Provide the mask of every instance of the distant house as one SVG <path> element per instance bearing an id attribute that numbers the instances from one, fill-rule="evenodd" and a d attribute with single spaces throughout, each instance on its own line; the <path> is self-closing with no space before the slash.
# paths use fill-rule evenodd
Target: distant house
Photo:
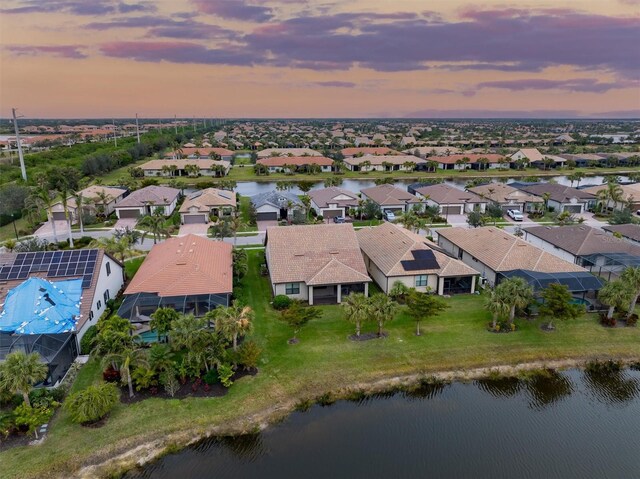
<path id="1" fill-rule="evenodd" d="M 462 153 L 462 150 L 459 148 L 451 146 L 419 146 L 421 147 L 410 148 L 402 152 L 408 154 L 415 154 L 417 150 L 417 152 L 419 157 L 426 159 L 433 156 L 448 156 L 457 154 Z"/>
<path id="2" fill-rule="evenodd" d="M 133 192 L 118 203 L 115 207 L 116 214 L 119 219 L 126 218 L 137 218 L 144 215 L 154 214 L 159 208 L 164 216 L 169 216 L 173 213 L 180 195 L 180 190 L 168 187 L 151 185 L 140 189 Z"/>
<path id="3" fill-rule="evenodd" d="M 321 152 L 308 148 L 268 148 L 257 152 L 257 156 L 259 159 L 277 156 L 289 156 L 293 157 L 304 156 L 323 156 Z"/>
<path id="4" fill-rule="evenodd" d="M 341 303 L 344 297 L 354 292 L 368 294 L 368 285 L 370 281 L 360 250 L 354 229 L 351 224 L 325 224 L 284 227 L 271 227 L 267 229 L 265 241 L 265 257 L 268 266 L 273 295 L 284 295 L 313 304 L 330 304 Z"/>
<path id="5" fill-rule="evenodd" d="M 382 212 L 390 211 L 395 212 L 408 212 L 415 204 L 420 204 L 420 200 L 415 196 L 401 189 L 389 184 L 386 184 L 363 189 L 362 188 L 361 193 L 363 200 L 370 200 L 379 206 Z"/>
<path id="6" fill-rule="evenodd" d="M 389 293 L 395 283 L 399 281 L 406 286 L 422 292 L 431 291 L 438 294 L 474 293 L 476 280 L 480 273 L 459 260 L 451 257 L 445 253 L 434 243 L 397 225 L 386 222 L 378 226 L 362 228 L 356 233 L 368 272 L 384 293 Z"/>
<path id="7" fill-rule="evenodd" d="M 92 185 L 78 192 L 78 195 L 82 195 L 83 199 L 83 209 L 86 214 L 100 214 L 108 216 L 114 211 L 116 203 L 123 199 L 128 190 L 124 188 L 111 187 L 98 185 Z M 68 197 L 67 203 L 67 207 L 72 224 L 78 222 L 78 209 L 75 197 Z M 66 220 L 64 209 L 61 202 L 56 202 L 52 207 L 53 220 Z"/>
<path id="8" fill-rule="evenodd" d="M 453 228 L 443 228 L 438 231 L 438 245 L 451 255 L 479 272 L 483 278 L 490 286 L 494 286 L 504 279 L 516 276 L 523 278 L 538 291 L 551 282 L 555 282 L 567 285 L 573 293 L 581 293 L 598 290 L 603 283 L 587 270 L 571 262 L 543 250 L 526 241 L 495 227 L 465 228 L 455 227 Z"/>
<path id="9" fill-rule="evenodd" d="M 624 224 L 620 225 L 611 225 L 603 226 L 602 229 L 607 232 L 613 235 L 618 236 L 623 239 L 633 244 L 640 246 L 640 225 L 636 224 Z"/>
<path id="10" fill-rule="evenodd" d="M 441 215 L 447 215 L 451 214 L 460 215 L 474 211 L 484 212 L 486 210 L 487 200 L 472 192 L 461 190 L 447 184 L 441 183 L 439 184 L 413 184 L 408 187 L 410 193 L 414 193 L 419 198 L 424 198 L 424 203 L 430 206 L 438 206 Z"/>
<path id="11" fill-rule="evenodd" d="M 609 198 L 606 202 L 605 208 L 611 210 L 621 210 L 628 208 L 634 212 L 640 209 L 640 183 L 636 183 L 632 184 L 620 184 L 619 187 L 622 193 L 621 196 L 620 201 L 614 201 Z M 599 192 L 608 190 L 608 186 L 605 184 L 603 185 L 593 186 L 582 189 L 581 191 L 585 191 L 599 197 Z"/>
<path id="12" fill-rule="evenodd" d="M 366 156 L 349 157 L 344 159 L 344 163 L 350 171 L 409 171 L 422 168 L 426 165 L 426 161 L 411 155 L 364 155 Z"/>
<path id="13" fill-rule="evenodd" d="M 230 216 L 236 209 L 236 193 L 232 191 L 216 189 L 217 188 L 209 188 L 193 193 L 186 197 L 180 208 L 181 224 L 208 223 L 211 214 L 219 217 L 226 216 Z"/>
<path id="14" fill-rule="evenodd" d="M 467 190 L 485 199 L 500 205 L 504 211 L 511 209 L 517 209 L 523 212 L 529 212 L 533 211 L 543 203 L 542 199 L 538 196 L 527 193 L 504 183 L 490 183 L 470 188 Z"/>
<path id="15" fill-rule="evenodd" d="M 558 156 L 542 154 L 538 149 L 532 148 L 519 149 L 516 153 L 511 155 L 511 160 L 513 164 L 519 161 L 523 161 L 529 164 L 530 166 L 544 169 L 554 167 L 563 167 L 567 160 L 561 156 Z"/>
<path id="16" fill-rule="evenodd" d="M 251 202 L 256 211 L 258 221 L 279 220 L 289 220 L 293 219 L 295 213 L 303 214 L 304 210 L 304 205 L 298 196 L 288 191 L 271 191 L 256 195 L 251 198 Z"/>
<path id="17" fill-rule="evenodd" d="M 609 272 L 619 272 L 628 266 L 640 265 L 640 247 L 606 233 L 601 230 L 584 225 L 572 225 L 555 227 L 545 226 L 538 226 L 523 229 L 525 240 L 542 249 L 566 260 L 571 261 L 595 273 L 600 274 L 604 271 Z"/>
<path id="18" fill-rule="evenodd" d="M 276 157 L 270 157 L 258 159 L 255 163 L 266 166 L 271 173 L 278 172 L 282 172 L 286 170 L 307 170 L 310 165 L 319 165 L 321 172 L 331 172 L 334 160 L 321 156 L 280 156 Z"/>
<path id="19" fill-rule="evenodd" d="M 217 159 L 232 162 L 234 155 L 234 151 L 223 148 L 213 147 L 207 146 L 203 143 L 202 147 L 197 147 L 193 144 L 185 145 L 183 148 L 165 153 L 164 157 L 174 159 Z"/>
<path id="20" fill-rule="evenodd" d="M 574 161 L 577 167 L 584 167 L 600 165 L 605 164 L 607 159 L 606 155 L 602 155 L 590 153 L 583 153 L 579 154 L 563 154 L 557 155 L 563 158 L 567 161 Z"/>
<path id="21" fill-rule="evenodd" d="M 154 245 L 124 292 L 124 300 L 118 311 L 118 315 L 135 323 L 149 323 L 151 314 L 161 307 L 169 307 L 181 313 L 202 316 L 219 306 L 229 306 L 233 282 L 232 259 L 232 245 L 221 241 L 212 241 L 206 238 L 191 234 L 181 237 L 171 238 L 161 243 Z"/>
<path id="22" fill-rule="evenodd" d="M 318 215 L 322 216 L 326 219 L 338 216 L 347 216 L 349 209 L 358 207 L 358 203 L 359 199 L 358 195 L 342 188 L 336 187 L 327 188 L 309 191 L 309 195 L 311 199 L 311 206 Z"/>
<path id="23" fill-rule="evenodd" d="M 167 177 L 175 177 L 210 176 L 219 177 L 226 176 L 229 172 L 231 165 L 229 161 L 224 160 L 202 159 L 154 159 L 139 166 L 144 171 L 144 176 L 151 177 L 156 177 L 160 176 Z"/>
<path id="24" fill-rule="evenodd" d="M 386 147 L 349 147 L 341 150 L 342 155 L 347 158 L 358 156 L 369 156 L 374 155 L 381 156 L 388 155 L 401 155 L 400 153 L 390 148 Z"/>
<path id="25" fill-rule="evenodd" d="M 544 199 L 548 194 L 548 206 L 556 212 L 566 212 L 577 214 L 583 213 L 590 209 L 595 207 L 597 198 L 596 196 L 584 190 L 581 190 L 563 185 L 552 183 L 540 183 L 526 184 L 512 183 L 513 186 L 523 191 L 537 196 Z"/>
<path id="26" fill-rule="evenodd" d="M 509 168 L 509 159 L 501 155 L 493 154 L 484 154 L 462 153 L 460 154 L 453 154 L 446 156 L 433 156 L 429 157 L 429 161 L 433 161 L 437 163 L 439 169 L 450 170 L 462 170 L 471 169 L 480 170 L 504 168 Z"/>

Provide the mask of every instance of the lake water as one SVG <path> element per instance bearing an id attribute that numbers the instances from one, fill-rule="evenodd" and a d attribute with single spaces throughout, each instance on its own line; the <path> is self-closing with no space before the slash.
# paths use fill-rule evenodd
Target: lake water
<path id="1" fill-rule="evenodd" d="M 611 374 L 594 374 L 573 370 L 546 377 L 537 377 L 526 381 L 514 379 L 492 380 L 427 387 L 416 392 L 382 395 L 357 402 L 342 401 L 326 407 L 316 406 L 305 412 L 296 412 L 283 422 L 257 435 L 210 439 L 128 474 L 126 478 L 235 478 L 368 478 L 532 478 L 584 479 L 589 478 L 640 478 L 640 371 L 626 370 Z"/>

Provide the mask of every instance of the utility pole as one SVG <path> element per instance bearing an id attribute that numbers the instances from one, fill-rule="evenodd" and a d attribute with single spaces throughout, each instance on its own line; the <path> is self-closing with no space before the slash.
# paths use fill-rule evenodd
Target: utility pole
<path id="1" fill-rule="evenodd" d="M 22 177 L 24 181 L 27 181 L 27 174 L 26 169 L 21 142 L 17 120 L 16 109 L 12 108 L 13 121 L 14 125 L 15 132 L 18 151 L 20 163 Z"/>
<path id="2" fill-rule="evenodd" d="M 193 118 L 193 130 L 195 134 L 196 131 L 196 126 L 195 115 Z"/>
<path id="3" fill-rule="evenodd" d="M 115 124 L 115 120 L 113 118 L 112 121 L 114 136 L 114 146 L 117 147 L 117 137 Z"/>
<path id="4" fill-rule="evenodd" d="M 174 124 L 175 132 L 176 136 L 178 134 L 177 123 L 177 115 L 174 114 Z"/>
<path id="5" fill-rule="evenodd" d="M 137 143 L 140 144 L 140 137 L 139 128 L 138 119 L 138 115 L 136 112 L 136 127 L 137 139 Z"/>

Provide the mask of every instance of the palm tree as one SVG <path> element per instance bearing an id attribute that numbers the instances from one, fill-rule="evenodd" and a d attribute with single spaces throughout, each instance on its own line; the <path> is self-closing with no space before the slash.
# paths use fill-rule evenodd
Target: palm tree
<path id="1" fill-rule="evenodd" d="M 147 228 L 142 237 L 143 241 L 147 236 L 151 234 L 154 240 L 154 244 L 157 244 L 158 240 L 169 238 L 170 234 L 165 225 L 165 219 L 161 212 L 157 209 L 152 215 L 146 215 L 138 221 L 138 225 Z"/>
<path id="2" fill-rule="evenodd" d="M 73 194 L 74 199 L 76 204 L 76 209 L 80 230 L 81 235 L 85 234 L 84 233 L 84 221 L 83 216 L 85 203 L 85 199 L 81 193 L 78 192 Z"/>
<path id="3" fill-rule="evenodd" d="M 533 288 L 528 284 L 524 278 L 518 277 L 512 277 L 501 282 L 496 288 L 496 293 L 499 298 L 509 306 L 509 323 L 512 324 L 515 317 L 516 308 L 524 308 L 533 300 Z"/>
<path id="4" fill-rule="evenodd" d="M 233 350 L 237 351 L 237 344 L 238 336 L 248 334 L 252 329 L 252 321 L 254 314 L 251 307 L 243 305 L 236 300 L 228 307 L 220 307 L 216 309 L 216 330 L 221 332 L 222 335 L 232 341 Z"/>
<path id="5" fill-rule="evenodd" d="M 509 314 L 509 305 L 497 294 L 495 290 L 491 290 L 488 296 L 485 301 L 485 307 L 492 315 L 492 329 L 495 330 L 497 323 L 498 318 L 505 315 Z"/>
<path id="6" fill-rule="evenodd" d="M 407 161 L 403 163 L 403 166 L 407 172 L 411 172 L 415 169 L 416 165 L 416 163 L 412 161 Z"/>
<path id="7" fill-rule="evenodd" d="M 100 200 L 101 212 L 102 215 L 105 220 L 107 216 L 107 206 L 110 200 L 110 196 L 103 190 L 96 192 L 96 197 Z"/>
<path id="8" fill-rule="evenodd" d="M 377 294 L 369 298 L 369 302 L 370 306 L 369 311 L 373 320 L 378 324 L 378 336 L 382 336 L 384 323 L 393 319 L 398 306 L 398 304 L 385 294 Z"/>
<path id="9" fill-rule="evenodd" d="M 128 384 L 129 394 L 129 398 L 134 396 L 131 372 L 132 368 L 141 366 L 145 367 L 149 366 L 147 358 L 147 351 L 139 348 L 128 348 L 123 351 L 106 355 L 103 359 L 103 365 L 115 364 L 120 373 L 122 382 Z"/>
<path id="10" fill-rule="evenodd" d="M 607 187 L 608 195 L 609 199 L 614 203 L 613 209 L 617 209 L 618 203 L 623 201 L 624 196 L 624 192 L 621 186 L 617 183 L 612 181 L 607 183 Z"/>
<path id="11" fill-rule="evenodd" d="M 45 188 L 38 188 L 35 193 L 35 202 L 41 209 L 45 209 L 47 216 L 49 222 L 51 222 L 54 241 L 57 243 L 58 241 L 56 229 L 55 222 L 53 218 L 52 208 L 53 204 L 52 199 L 52 192 Z"/>
<path id="12" fill-rule="evenodd" d="M 175 309 L 166 307 L 157 308 L 155 312 L 150 315 L 151 319 L 149 324 L 150 328 L 156 330 L 158 342 L 160 340 L 162 335 L 166 336 L 170 332 L 173 321 L 179 318 L 179 313 Z"/>
<path id="13" fill-rule="evenodd" d="M 361 293 L 352 293 L 347 297 L 346 301 L 341 304 L 345 312 L 345 319 L 350 322 L 355 324 L 356 330 L 356 337 L 360 337 L 361 327 L 362 323 L 370 318 L 370 304 L 366 296 Z"/>
<path id="14" fill-rule="evenodd" d="M 177 319 L 172 322 L 172 329 L 169 334 L 170 336 L 172 346 L 177 350 L 184 348 L 188 350 L 192 349 L 201 336 L 203 331 L 206 331 L 207 321 L 205 318 L 196 318 L 193 314 L 182 315 Z"/>
<path id="15" fill-rule="evenodd" d="M 105 250 L 108 254 L 114 255 L 124 265 L 126 256 L 132 252 L 129 236 L 123 236 L 119 238 L 111 237 L 103 237 L 95 239 L 91 244 L 95 247 Z"/>
<path id="16" fill-rule="evenodd" d="M 607 319 L 612 319 L 616 307 L 620 307 L 628 301 L 630 296 L 633 294 L 629 287 L 621 280 L 616 280 L 606 284 L 598 291 L 598 297 L 599 301 L 608 306 Z"/>
<path id="17" fill-rule="evenodd" d="M 549 192 L 545 192 L 542 194 L 543 202 L 544 200 L 544 204 L 545 214 L 548 210 L 548 203 L 550 199 L 551 195 Z"/>
<path id="18" fill-rule="evenodd" d="M 369 171 L 372 165 L 371 161 L 367 160 L 365 160 L 360 164 L 361 167 L 361 171 L 366 172 L 364 171 Z"/>
<path id="19" fill-rule="evenodd" d="M 623 272 L 621 276 L 621 280 L 628 286 L 632 293 L 630 305 L 628 310 L 627 317 L 631 317 L 632 314 L 634 314 L 634 310 L 639 297 L 640 297 L 640 267 L 627 267 Z"/>
<path id="20" fill-rule="evenodd" d="M 69 214 L 68 202 L 69 196 L 69 192 L 65 187 L 61 189 L 61 201 L 63 208 L 66 223 L 67 223 L 69 243 L 70 248 L 74 248 L 71 226 L 71 222 Z"/>
<path id="21" fill-rule="evenodd" d="M 0 364 L 0 389 L 6 390 L 13 394 L 21 394 L 26 405 L 30 407 L 29 393 L 34 385 L 46 379 L 48 372 L 48 366 L 42 362 L 40 354 L 36 352 L 26 354 L 21 351 L 16 351 L 6 356 L 4 362 Z"/>

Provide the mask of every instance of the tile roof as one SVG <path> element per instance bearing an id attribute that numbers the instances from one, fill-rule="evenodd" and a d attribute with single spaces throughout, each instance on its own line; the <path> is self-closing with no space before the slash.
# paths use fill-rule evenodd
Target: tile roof
<path id="1" fill-rule="evenodd" d="M 345 158 L 344 162 L 351 165 L 359 165 L 368 160 L 373 165 L 381 165 L 386 162 L 396 165 L 402 165 L 406 162 L 412 162 L 416 164 L 425 164 L 426 160 L 410 155 L 367 155 L 360 157 L 355 157 Z"/>
<path id="2" fill-rule="evenodd" d="M 361 193 L 376 203 L 381 206 L 389 206 L 403 204 L 411 204 L 421 202 L 418 198 L 408 192 L 389 184 L 386 184 L 363 189 L 362 188 Z"/>
<path id="3" fill-rule="evenodd" d="M 179 196 L 180 190 L 164 186 L 157 186 L 153 185 L 142 188 L 131 193 L 117 204 L 115 208 L 126 207 L 137 207 L 144 206 L 148 204 L 159 205 L 169 205 Z"/>
<path id="4" fill-rule="evenodd" d="M 355 232 L 351 224 L 324 224 L 322 225 L 308 225 L 268 228 L 266 234 L 266 246 L 269 257 L 269 268 L 271 280 L 274 284 L 303 281 L 309 285 L 315 285 L 370 282 Z"/>
<path id="5" fill-rule="evenodd" d="M 257 153 L 258 158 L 263 158 L 270 157 L 274 154 L 277 153 L 283 156 L 291 155 L 294 156 L 301 156 L 305 154 L 313 156 L 323 156 L 319 151 L 313 150 L 309 148 L 269 148 L 262 150 Z"/>
<path id="6" fill-rule="evenodd" d="M 551 200 L 561 203 L 567 203 L 573 198 L 584 201 L 597 198 L 594 195 L 584 190 L 580 190 L 571 187 L 554 183 L 537 183 L 519 187 L 519 189 L 542 198 L 545 193 L 549 194 Z"/>
<path id="7" fill-rule="evenodd" d="M 621 225 L 611 225 L 603 226 L 602 229 L 613 233 L 618 233 L 624 237 L 628 238 L 632 240 L 640 242 L 640 225 L 636 224 L 625 224 Z"/>
<path id="8" fill-rule="evenodd" d="M 535 162 L 542 161 L 544 160 L 544 156 L 538 149 L 532 148 L 526 148 L 518 150 L 516 153 L 520 152 L 525 155 L 526 158 L 531 162 Z"/>
<path id="9" fill-rule="evenodd" d="M 544 251 L 537 247 L 521 239 L 507 233 L 495 227 L 467 228 L 453 227 L 455 228 L 441 228 L 438 232 L 439 236 L 451 242 L 496 272 L 509 271 L 520 269 L 547 273 L 560 272 L 585 272 L 583 268 Z"/>
<path id="10" fill-rule="evenodd" d="M 386 276 L 401 276 L 423 274 L 435 274 L 442 277 L 453 276 L 475 275 L 479 273 L 459 260 L 453 258 L 446 254 L 435 244 L 423 237 L 397 225 L 386 222 L 378 226 L 363 228 L 356 232 L 356 235 L 362 250 Z M 435 257 L 439 267 L 434 269 L 416 270 L 407 271 L 401 262 L 414 260 L 413 252 L 422 250 L 432 251 Z"/>
<path id="11" fill-rule="evenodd" d="M 187 196 L 180 209 L 180 213 L 190 213 L 192 208 L 196 208 L 198 212 L 204 212 L 208 213 L 212 207 L 229 206 L 235 208 L 236 206 L 236 193 L 232 191 L 216 189 L 217 188 L 207 188 Z"/>
<path id="12" fill-rule="evenodd" d="M 288 191 L 279 191 L 275 190 L 258 194 L 251 197 L 251 201 L 255 208 L 265 205 L 270 205 L 279 208 L 285 208 L 290 200 L 295 206 L 303 206 L 302 202 L 298 196 Z"/>
<path id="13" fill-rule="evenodd" d="M 330 203 L 340 206 L 357 206 L 359 198 L 357 194 L 339 187 L 330 187 L 316 190 L 313 190 L 308 193 L 314 203 L 320 208 L 324 208 L 328 207 Z M 341 198 L 336 200 L 335 198 Z"/>
<path id="14" fill-rule="evenodd" d="M 537 226 L 523 229 L 526 233 L 535 236 L 576 256 L 584 256 L 592 254 L 605 253 L 628 253 L 640 257 L 640 247 L 631 244 L 623 240 L 607 234 L 599 229 L 584 225 L 572 225 L 555 227 L 545 226 Z"/>
<path id="15" fill-rule="evenodd" d="M 231 293 L 233 277 L 232 270 L 232 245 L 224 242 L 211 240 L 192 234 L 183 237 L 171 238 L 161 243 L 154 245 L 125 291 L 125 295 L 139 293 L 156 293 L 161 297 L 165 297 L 204 294 L 218 294 Z"/>
<path id="16" fill-rule="evenodd" d="M 499 163 L 503 159 L 507 159 L 505 156 L 496 154 L 454 154 L 447 156 L 440 156 L 430 157 L 429 160 L 435 161 L 439 163 L 446 164 L 456 164 L 457 161 L 467 158 L 470 160 L 468 164 L 473 164 L 478 162 L 482 158 L 486 158 L 490 164 L 495 164 Z"/>
<path id="17" fill-rule="evenodd" d="M 199 156 L 203 156 L 208 157 L 210 153 L 214 153 L 223 156 L 232 156 L 234 152 L 225 148 L 213 147 L 183 147 L 181 155 L 183 156 L 188 156 L 195 155 L 196 152 L 199 152 Z M 178 152 L 170 151 L 163 156 L 168 157 L 172 157 Z"/>
<path id="18" fill-rule="evenodd" d="M 399 155 L 400 153 L 390 148 L 386 147 L 349 147 L 341 150 L 341 153 L 346 157 L 351 157 L 361 153 L 366 156 L 367 155 L 383 155 L 392 154 Z"/>
<path id="19" fill-rule="evenodd" d="M 531 202 L 532 203 L 538 203 L 543 200 L 538 196 L 530 194 L 503 183 L 491 183 L 470 188 L 467 190 L 494 202 L 502 204 Z"/>
<path id="20" fill-rule="evenodd" d="M 183 169 L 188 165 L 196 165 L 201 169 L 210 169 L 215 166 L 222 166 L 226 169 L 231 168 L 231 163 L 227 160 L 197 159 L 181 159 L 157 159 L 151 160 L 139 166 L 143 170 L 161 170 L 163 166 L 169 166 L 174 165 L 179 169 Z"/>
<path id="21" fill-rule="evenodd" d="M 258 159 L 256 163 L 271 167 L 281 167 L 285 165 L 291 165 L 300 166 L 312 164 L 316 164 L 322 166 L 332 166 L 334 162 L 333 160 L 322 156 L 282 156 L 278 157 L 270 157 Z"/>
<path id="22" fill-rule="evenodd" d="M 102 192 L 106 195 L 107 204 L 111 202 L 128 191 L 124 188 L 121 188 L 97 185 L 92 185 L 77 192 L 83 196 L 83 205 L 86 205 L 91 202 L 100 203 L 103 201 L 97 195 Z M 72 196 L 68 198 L 67 204 L 71 208 L 77 208 L 76 199 Z M 51 206 L 61 205 L 60 201 Z"/>
<path id="23" fill-rule="evenodd" d="M 455 204 L 478 203 L 486 203 L 486 200 L 472 192 L 462 190 L 449 185 L 447 184 L 441 183 L 439 184 L 427 185 L 415 188 L 415 192 L 419 193 L 438 204 Z"/>
<path id="24" fill-rule="evenodd" d="M 622 199 L 625 201 L 632 201 L 637 202 L 640 198 L 640 183 L 636 183 L 632 184 L 620 184 L 619 186 L 622 191 Z M 588 192 L 597 196 L 599 191 L 607 190 L 607 184 L 588 187 L 581 190 Z"/>

